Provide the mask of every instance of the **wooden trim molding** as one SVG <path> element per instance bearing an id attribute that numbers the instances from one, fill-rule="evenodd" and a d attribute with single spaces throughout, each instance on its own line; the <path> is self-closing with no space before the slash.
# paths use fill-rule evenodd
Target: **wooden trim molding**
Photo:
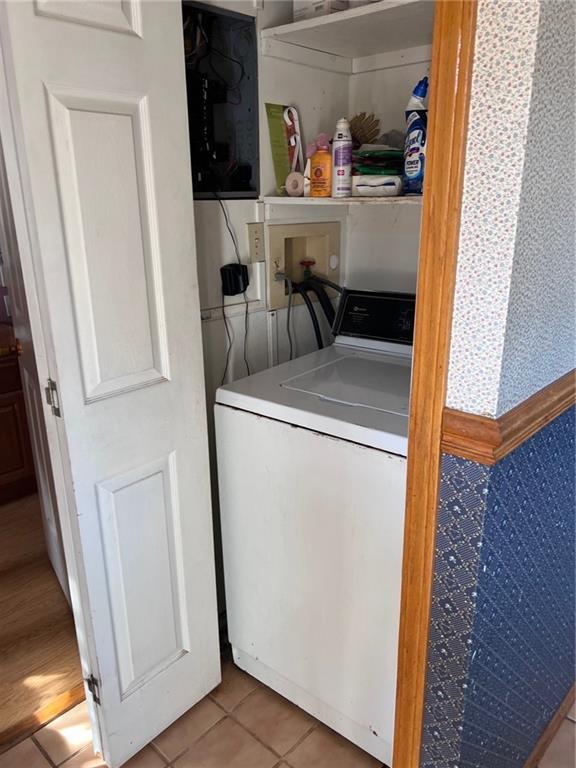
<path id="1" fill-rule="evenodd" d="M 572 686 L 570 690 L 553 717 L 543 732 L 525 764 L 524 768 L 536 768 L 563 722 L 566 717 L 576 698 L 576 686 Z"/>
<path id="2" fill-rule="evenodd" d="M 487 465 L 494 465 L 576 403 L 576 372 L 572 370 L 535 394 L 502 416 L 494 418 L 470 414 L 448 408 L 444 409 L 442 424 L 442 452 L 468 459 Z"/>
<path id="3" fill-rule="evenodd" d="M 426 678 L 427 654 L 441 454 L 441 432 L 446 389 L 451 324 L 460 223 L 460 215 L 477 7 L 471 0 L 438 0 L 436 4 L 433 41 L 429 130 L 420 253 L 409 435 L 407 492 L 403 561 L 401 614 L 393 764 L 399 768 L 419 768 Z"/>

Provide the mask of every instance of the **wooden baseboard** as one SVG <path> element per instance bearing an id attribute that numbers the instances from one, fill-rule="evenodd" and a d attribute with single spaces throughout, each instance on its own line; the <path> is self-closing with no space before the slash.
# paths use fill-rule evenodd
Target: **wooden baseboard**
<path id="1" fill-rule="evenodd" d="M 444 409 L 442 425 L 442 452 L 468 459 L 487 465 L 494 465 L 576 403 L 576 376 L 573 370 L 550 384 L 510 411 L 498 418 L 492 418 L 465 413 L 448 408 Z"/>
<path id="2" fill-rule="evenodd" d="M 539 762 L 542 758 L 576 699 L 576 684 L 570 690 L 550 722 L 543 732 L 526 763 L 524 768 L 537 768 Z"/>

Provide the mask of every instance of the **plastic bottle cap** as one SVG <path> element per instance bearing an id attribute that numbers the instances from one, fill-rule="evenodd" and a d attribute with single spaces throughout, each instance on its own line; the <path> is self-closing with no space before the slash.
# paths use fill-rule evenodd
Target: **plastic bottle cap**
<path id="1" fill-rule="evenodd" d="M 428 77 L 426 76 L 420 80 L 414 89 L 413 95 L 418 97 L 423 98 L 427 95 L 428 87 Z"/>

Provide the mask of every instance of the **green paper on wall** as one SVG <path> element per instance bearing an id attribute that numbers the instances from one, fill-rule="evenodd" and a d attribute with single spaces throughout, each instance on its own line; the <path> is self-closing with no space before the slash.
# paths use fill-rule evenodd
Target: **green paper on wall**
<path id="1" fill-rule="evenodd" d="M 266 103 L 266 107 L 271 147 L 276 183 L 276 190 L 278 195 L 285 195 L 285 181 L 291 169 L 290 162 L 286 124 L 284 120 L 284 113 L 287 107 L 282 105 Z"/>

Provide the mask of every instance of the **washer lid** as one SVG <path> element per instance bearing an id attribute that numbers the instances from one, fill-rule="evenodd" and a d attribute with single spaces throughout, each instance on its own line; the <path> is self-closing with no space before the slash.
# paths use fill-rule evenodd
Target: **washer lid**
<path id="1" fill-rule="evenodd" d="M 403 456 L 407 454 L 408 410 L 411 360 L 409 355 L 371 352 L 340 344 L 331 346 L 236 381 L 217 390 L 216 403 L 282 421 L 328 435 Z"/>
<path id="2" fill-rule="evenodd" d="M 397 364 L 389 357 L 383 359 L 350 355 L 341 357 L 331 362 L 281 382 L 282 387 L 315 396 L 322 400 L 349 406 L 362 407 L 405 416 L 409 415 L 410 368 L 404 361 L 399 360 Z"/>

